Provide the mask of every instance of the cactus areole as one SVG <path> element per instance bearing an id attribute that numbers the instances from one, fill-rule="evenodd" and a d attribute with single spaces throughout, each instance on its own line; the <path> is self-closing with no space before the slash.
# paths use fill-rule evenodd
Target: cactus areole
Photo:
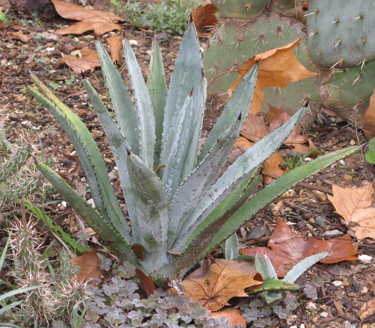
<path id="1" fill-rule="evenodd" d="M 193 23 L 190 23 L 182 41 L 168 92 L 163 67 L 161 53 L 157 43 L 153 42 L 152 55 L 147 83 L 145 82 L 129 42 L 125 39 L 123 44 L 134 103 L 120 75 L 101 43 L 96 43 L 114 117 L 109 112 L 87 79 L 83 81 L 92 105 L 102 125 L 111 146 L 119 173 L 128 215 L 126 216 L 118 203 L 102 156 L 90 132 L 78 116 L 65 105 L 32 74 L 33 79 L 40 92 L 28 86 L 28 91 L 50 110 L 62 126 L 76 150 L 82 163 L 95 207 L 91 205 L 50 168 L 42 163 L 36 163 L 39 169 L 76 211 L 110 247 L 121 261 L 126 260 L 156 279 L 162 277 L 172 277 L 185 272 L 231 235 L 263 207 L 280 194 L 309 175 L 340 158 L 354 152 L 355 148 L 323 156 L 286 174 L 256 194 L 257 187 L 261 179 L 259 169 L 262 163 L 277 150 L 306 112 L 306 108 L 301 109 L 285 124 L 249 149 L 221 175 L 222 170 L 240 132 L 250 106 L 257 78 L 257 65 L 246 75 L 223 110 L 199 154 L 198 150 L 206 98 L 206 80 L 203 74 L 199 44 Z M 142 245 L 144 257 L 140 260 L 130 247 L 135 244 Z"/>

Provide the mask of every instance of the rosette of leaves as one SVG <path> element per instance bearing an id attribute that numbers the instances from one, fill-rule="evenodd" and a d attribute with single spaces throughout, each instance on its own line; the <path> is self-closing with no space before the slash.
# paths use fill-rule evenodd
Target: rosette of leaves
<path id="1" fill-rule="evenodd" d="M 127 207 L 128 219 L 124 214 L 118 203 L 102 156 L 91 134 L 82 121 L 32 74 L 32 78 L 41 92 L 28 87 L 29 91 L 52 112 L 67 133 L 81 160 L 96 208 L 92 207 L 57 174 L 41 162 L 36 166 L 81 216 L 111 248 L 122 262 L 126 260 L 153 277 L 172 277 L 183 273 L 231 235 L 261 209 L 279 195 L 306 177 L 335 161 L 356 151 L 354 147 L 323 156 L 291 171 L 255 194 L 260 180 L 259 167 L 285 140 L 308 109 L 302 108 L 284 125 L 270 134 L 247 151 L 221 175 L 222 170 L 240 132 L 250 106 L 257 78 L 257 65 L 246 75 L 226 105 L 198 156 L 198 151 L 207 91 L 207 84 L 203 73 L 199 44 L 194 25 L 190 23 L 182 41 L 168 91 L 159 46 L 154 41 L 148 78 L 145 82 L 129 42 L 125 38 L 123 44 L 134 103 L 120 75 L 100 42 L 96 43 L 114 115 L 113 119 L 87 78 L 83 81 L 90 99 L 111 145 L 118 170 Z M 143 245 L 144 257 L 141 261 L 130 247 L 135 244 Z"/>

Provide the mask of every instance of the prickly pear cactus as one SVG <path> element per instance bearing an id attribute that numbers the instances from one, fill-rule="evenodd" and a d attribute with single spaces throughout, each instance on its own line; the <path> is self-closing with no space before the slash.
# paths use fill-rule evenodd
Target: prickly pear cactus
<path id="1" fill-rule="evenodd" d="M 369 62 L 375 58 L 375 38 L 370 35 L 375 29 L 375 21 L 371 22 L 370 16 L 375 17 L 375 0 L 360 0 L 353 2 L 346 0 L 310 0 L 308 12 L 302 10 L 302 2 L 284 0 L 274 0 L 262 9 L 251 12 L 258 17 L 245 19 L 223 18 L 210 40 L 210 45 L 203 55 L 204 68 L 209 81 L 215 75 L 225 71 L 238 69 L 247 60 L 257 54 L 286 45 L 304 35 L 304 37 L 294 52 L 301 64 L 311 71 L 318 73 L 315 77 L 288 84 L 288 89 L 272 88 L 264 88 L 265 100 L 262 110 L 268 111 L 268 103 L 286 110 L 289 114 L 293 114 L 304 100 L 309 99 L 313 115 L 323 108 L 328 108 L 335 111 L 342 118 L 347 117 L 351 108 L 357 106 L 360 113 L 364 113 L 369 104 L 369 100 L 375 88 L 375 62 Z M 208 90 L 220 93 L 226 92 L 237 77 L 235 72 L 218 77 Z M 355 38 L 362 37 L 362 43 L 356 44 Z M 324 19 L 330 24 L 319 22 Z M 352 31 L 354 25 L 359 27 Z M 340 43 L 335 47 L 340 38 Z M 323 28 L 324 23 L 328 26 Z M 319 29 L 319 33 L 314 32 Z"/>
<path id="2" fill-rule="evenodd" d="M 362 65 L 363 62 L 372 62 L 375 58 L 375 23 L 374 19 L 375 9 L 375 1 L 371 0 L 358 0 L 354 1 L 350 0 L 311 0 L 309 3 L 309 12 L 307 15 L 307 23 L 308 45 L 309 53 L 311 58 L 318 66 L 327 68 L 336 67 L 354 67 Z"/>
<path id="3" fill-rule="evenodd" d="M 221 18 L 250 18 L 258 16 L 265 8 L 269 2 L 269 0 L 212 0 L 212 3 L 218 8 L 219 12 Z"/>

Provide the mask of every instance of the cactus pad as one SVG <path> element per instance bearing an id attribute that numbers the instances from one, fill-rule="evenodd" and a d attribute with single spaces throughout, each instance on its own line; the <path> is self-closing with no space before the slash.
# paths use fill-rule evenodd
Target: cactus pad
<path id="1" fill-rule="evenodd" d="M 269 2 L 269 0 L 212 0 L 212 2 L 219 11 L 221 18 L 246 18 L 246 19 L 255 17 L 259 15 L 267 5 Z"/>
<path id="2" fill-rule="evenodd" d="M 365 62 L 372 62 L 375 58 L 375 23 L 374 19 L 375 9 L 375 2 L 372 0 L 359 0 L 355 1 L 347 0 L 311 0 L 309 4 L 309 13 L 307 17 L 307 21 L 308 47 L 311 59 L 319 66 L 327 68 L 336 67 L 354 67 L 361 64 L 365 59 Z"/>

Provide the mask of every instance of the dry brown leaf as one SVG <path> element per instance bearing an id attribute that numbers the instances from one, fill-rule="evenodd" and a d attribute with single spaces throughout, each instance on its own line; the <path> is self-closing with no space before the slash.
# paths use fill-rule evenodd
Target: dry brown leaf
<path id="1" fill-rule="evenodd" d="M 61 35 L 68 34 L 81 34 L 88 31 L 93 30 L 96 36 L 100 36 L 103 34 L 113 30 L 121 30 L 121 26 L 116 23 L 126 20 L 110 12 L 105 12 L 92 10 L 88 10 L 82 7 L 61 1 L 57 0 L 52 0 L 56 10 L 59 15 L 65 18 L 79 21 L 81 21 L 77 23 L 72 25 L 67 28 L 55 31 L 56 33 Z"/>
<path id="2" fill-rule="evenodd" d="M 264 120 L 264 117 L 252 113 L 248 113 L 248 115 L 242 128 L 241 135 L 253 142 L 255 142 L 259 141 L 269 134 L 269 130 Z"/>
<path id="3" fill-rule="evenodd" d="M 68 56 L 68 55 L 61 58 L 58 62 L 59 63 L 64 63 L 68 65 L 75 73 L 79 73 L 84 72 L 87 70 L 94 71 L 95 67 L 100 67 L 100 60 L 97 52 L 98 51 L 87 48 L 85 48 L 81 50 L 80 55 L 81 53 L 81 59 L 80 57 L 72 56 Z"/>
<path id="4" fill-rule="evenodd" d="M 90 252 L 84 252 L 82 256 L 78 256 L 69 262 L 75 265 L 80 266 L 81 270 L 80 274 L 77 277 L 78 282 L 85 282 L 89 280 L 95 280 L 100 281 L 104 273 L 98 266 L 100 262 L 100 258 L 98 256 L 96 251 L 92 251 Z"/>
<path id="5" fill-rule="evenodd" d="M 332 185 L 333 192 L 333 196 L 327 196 L 334 206 L 337 213 L 342 216 L 350 228 L 359 240 L 369 237 L 375 239 L 375 208 L 371 207 L 373 200 L 372 194 L 373 192 L 373 184 L 368 184 L 359 188 L 353 188 L 349 187 L 343 188 L 336 185 Z"/>
<path id="6" fill-rule="evenodd" d="M 7 28 L 9 26 L 5 23 L 0 21 L 0 30 Z"/>
<path id="7" fill-rule="evenodd" d="M 236 141 L 235 145 L 234 146 L 233 150 L 237 150 L 237 149 L 245 151 L 246 149 L 251 148 L 254 144 L 254 142 L 249 141 L 247 138 L 243 137 L 240 136 Z"/>
<path id="8" fill-rule="evenodd" d="M 243 65 L 239 70 L 239 75 L 236 81 L 231 86 L 228 91 L 229 97 L 230 97 L 241 81 L 243 76 L 253 67 L 255 63 L 259 62 L 259 69 L 258 78 L 251 106 L 249 110 L 252 113 L 257 114 L 261 109 L 264 99 L 263 87 L 277 87 L 286 88 L 289 83 L 313 76 L 317 75 L 317 73 L 310 72 L 301 64 L 299 62 L 293 51 L 302 38 L 302 37 L 297 40 L 283 47 L 270 50 L 266 52 L 256 55 L 243 64 Z"/>
<path id="9" fill-rule="evenodd" d="M 246 327 L 246 321 L 239 310 L 234 308 L 228 308 L 230 309 L 226 309 L 219 311 L 215 312 L 211 312 L 210 315 L 212 318 L 217 319 L 225 318 L 227 319 L 229 324 L 233 327 L 235 327 L 241 324 L 241 326 Z"/>
<path id="10" fill-rule="evenodd" d="M 83 21 L 74 24 L 64 29 L 58 30 L 57 29 L 55 33 L 62 35 L 71 34 L 79 35 L 91 30 L 93 30 L 95 35 L 98 37 L 104 34 L 113 30 L 121 30 L 121 26 L 117 24 L 113 23 L 93 22 L 87 21 Z"/>
<path id="11" fill-rule="evenodd" d="M 116 63 L 120 64 L 120 54 L 122 47 L 122 43 L 123 39 L 122 37 L 117 35 L 114 35 L 106 39 L 108 43 L 111 50 L 111 58 L 113 62 L 118 62 Z"/>
<path id="12" fill-rule="evenodd" d="M 111 12 L 106 12 L 91 10 L 86 10 L 85 8 L 75 5 L 63 1 L 57 0 L 51 0 L 55 7 L 57 13 L 64 18 L 73 20 L 82 21 L 98 22 L 115 23 L 124 21 L 126 20 L 116 15 Z"/>
<path id="13" fill-rule="evenodd" d="M 264 281 L 259 273 L 253 273 L 249 274 L 241 270 L 224 265 L 220 263 L 212 263 L 209 267 L 207 272 L 204 277 L 183 280 L 183 285 L 186 291 L 185 296 L 189 298 L 193 302 L 198 302 L 211 311 L 219 311 L 223 306 L 228 305 L 228 300 L 234 297 L 248 297 L 247 293 L 245 293 L 245 289 L 255 289 L 261 286 Z"/>
<path id="14" fill-rule="evenodd" d="M 373 298 L 361 305 L 359 316 L 361 320 L 365 320 L 375 313 L 375 298 Z"/>
<path id="15" fill-rule="evenodd" d="M 265 175 L 265 179 L 264 180 L 265 184 L 269 184 L 272 183 L 273 179 L 281 176 L 285 173 L 284 170 L 278 165 L 280 164 L 284 161 L 282 157 L 278 153 L 274 153 L 271 157 L 266 160 L 263 165 L 263 174 Z"/>
<path id="16" fill-rule="evenodd" d="M 375 91 L 374 91 L 370 99 L 369 107 L 368 108 L 365 113 L 363 117 L 363 119 L 365 123 L 362 129 L 363 129 L 364 132 L 368 140 L 375 136 Z"/>
<path id="17" fill-rule="evenodd" d="M 26 35 L 23 34 L 22 30 L 20 30 L 16 32 L 12 32 L 7 35 L 12 39 L 18 40 L 22 42 L 28 42 L 30 39 L 30 37 Z"/>
<path id="18" fill-rule="evenodd" d="M 277 223 L 274 231 L 271 236 L 267 247 L 261 247 L 249 248 L 240 250 L 240 254 L 254 256 L 257 254 L 264 259 L 264 253 L 268 256 L 274 267 L 279 277 L 284 277 L 293 266 L 305 258 L 312 255 L 328 251 L 329 255 L 319 262 L 326 263 L 336 263 L 348 260 L 358 260 L 354 255 L 358 253 L 355 248 L 349 235 L 345 235 L 337 238 L 326 241 L 310 237 L 306 241 L 300 233 L 295 234 L 283 220 L 277 218 Z"/>
<path id="19" fill-rule="evenodd" d="M 290 115 L 286 113 L 283 109 L 275 107 L 269 104 L 268 105 L 269 107 L 269 111 L 267 115 L 267 118 L 270 124 L 269 128 L 270 132 L 275 130 L 276 129 L 280 126 L 288 122 L 291 117 Z M 306 143 L 308 139 L 308 135 L 301 135 L 301 126 L 297 125 L 288 138 L 285 142 L 285 144 L 301 144 Z"/>
<path id="20" fill-rule="evenodd" d="M 192 11 L 192 18 L 196 28 L 198 35 L 198 37 L 203 37 L 208 36 L 212 34 L 212 31 L 208 32 L 206 31 L 212 29 L 214 25 L 218 23 L 218 21 L 214 13 L 218 11 L 218 9 L 212 4 L 208 4 L 206 5 L 201 5 L 196 8 L 195 7 Z"/>

